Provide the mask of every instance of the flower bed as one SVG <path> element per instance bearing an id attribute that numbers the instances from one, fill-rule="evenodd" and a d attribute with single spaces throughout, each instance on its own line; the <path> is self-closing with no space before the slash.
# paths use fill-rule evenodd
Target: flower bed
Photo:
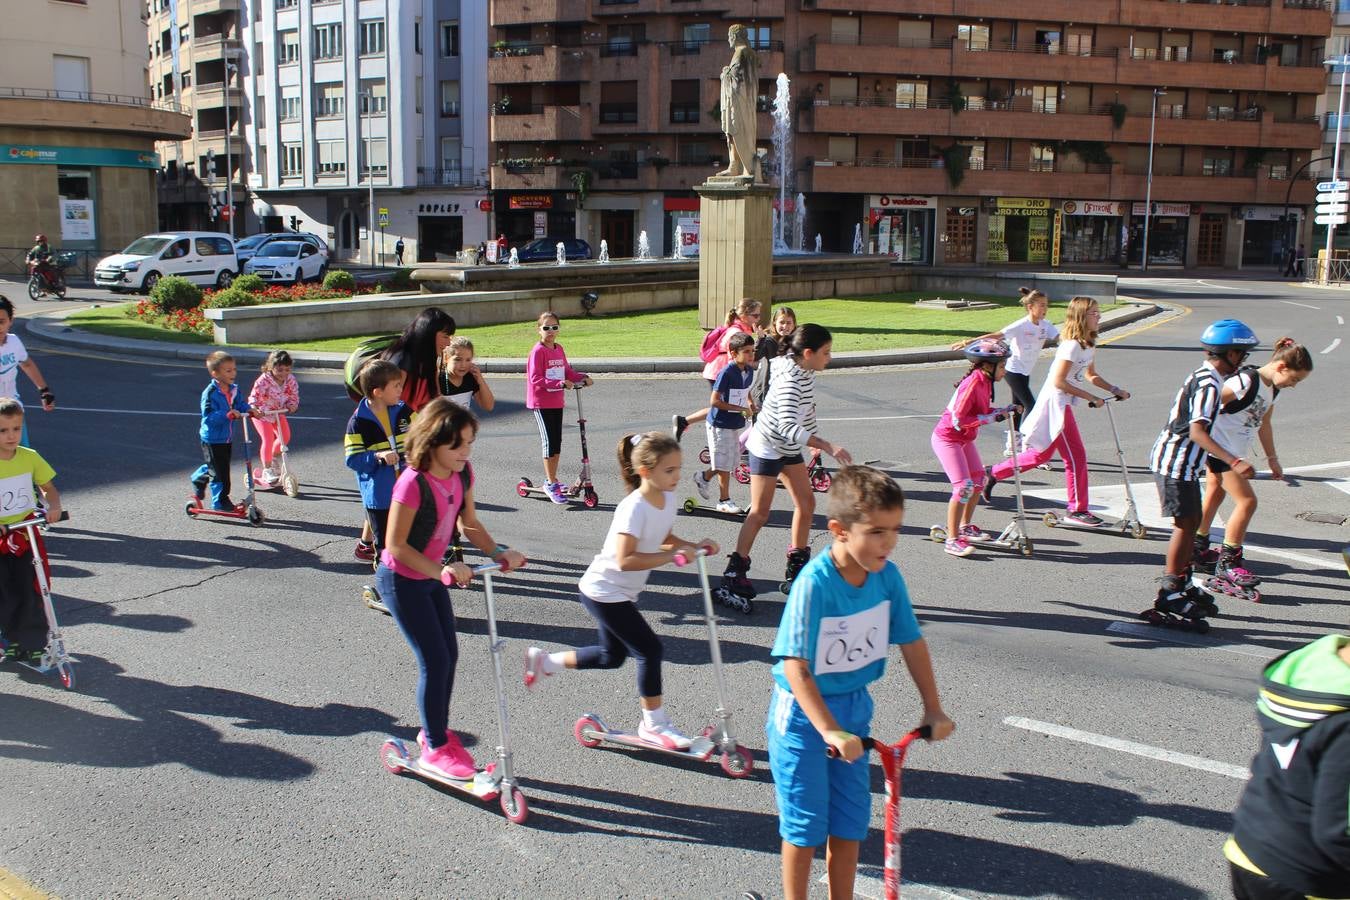
<path id="1" fill-rule="evenodd" d="M 204 309 L 292 302 L 306 300 L 341 299 L 353 296 L 385 292 L 383 285 L 361 286 L 354 290 L 334 288 L 313 284 L 281 285 L 271 283 L 253 291 L 234 286 L 221 290 L 210 290 L 203 292 L 201 302 L 192 308 L 163 310 L 154 298 L 141 299 L 126 309 L 126 316 L 142 323 L 157 326 L 168 330 L 211 337 L 213 331 L 212 323 L 204 315 Z"/>

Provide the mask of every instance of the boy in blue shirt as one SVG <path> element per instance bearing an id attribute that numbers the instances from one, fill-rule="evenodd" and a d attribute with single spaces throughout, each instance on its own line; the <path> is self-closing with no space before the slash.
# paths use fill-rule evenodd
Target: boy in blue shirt
<path id="1" fill-rule="evenodd" d="M 721 370 L 714 381 L 710 402 L 710 412 L 705 422 L 710 467 L 703 472 L 696 472 L 693 477 L 698 494 L 705 500 L 711 500 L 711 485 L 714 474 L 718 477 L 720 492 L 717 511 L 737 515 L 746 512 L 729 497 L 730 473 L 739 463 L 741 452 L 740 436 L 746 425 L 746 416 L 754 413 L 750 390 L 755 374 L 753 369 L 755 341 L 750 334 L 736 332 L 728 342 L 729 363 Z"/>
<path id="2" fill-rule="evenodd" d="M 903 491 L 888 475 L 869 466 L 849 465 L 836 473 L 829 495 L 828 526 L 834 539 L 827 551 L 807 564 L 793 583 L 772 652 L 778 660 L 773 669 L 775 684 L 766 726 L 771 767 L 779 810 L 784 896 L 790 900 L 806 899 L 815 848 L 826 842 L 830 897 L 852 897 L 860 843 L 868 833 L 871 813 L 870 774 L 860 736 L 869 735 L 873 704 L 866 686 L 884 676 L 888 644 L 897 644 L 924 706 L 921 725 L 931 728 L 931 740 L 944 740 L 956 727 L 941 708 L 927 646 L 921 635 L 902 576 L 889 557 L 896 544 L 903 517 Z M 837 751 L 837 759 L 827 758 L 827 746 Z"/>
<path id="3" fill-rule="evenodd" d="M 229 495 L 231 484 L 230 470 L 232 455 L 233 421 L 243 416 L 256 414 L 236 385 L 237 367 L 234 358 L 224 351 L 215 351 L 206 358 L 206 366 L 213 379 L 202 393 L 200 402 L 201 416 L 199 435 L 204 462 L 191 476 L 196 500 L 202 502 L 209 482 L 212 508 L 219 511 L 233 510 L 235 506 Z"/>
<path id="4" fill-rule="evenodd" d="M 372 359 L 362 367 L 357 378 L 363 397 L 347 423 L 344 441 L 345 464 L 355 472 L 367 520 L 374 536 L 368 552 L 376 560 L 383 547 L 394 485 L 400 470 L 405 438 L 411 422 L 411 410 L 399 399 L 407 376 L 393 362 Z"/>

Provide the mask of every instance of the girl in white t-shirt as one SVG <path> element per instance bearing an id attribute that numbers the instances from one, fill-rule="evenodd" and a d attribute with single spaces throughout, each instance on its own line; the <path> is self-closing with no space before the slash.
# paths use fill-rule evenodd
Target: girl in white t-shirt
<path id="1" fill-rule="evenodd" d="M 1308 350 L 1288 336 L 1275 341 L 1273 355 L 1266 364 L 1256 369 L 1241 369 L 1225 381 L 1220 398 L 1220 410 L 1211 427 L 1210 436 L 1229 454 L 1242 458 L 1251 451 L 1255 438 L 1259 440 L 1273 478 L 1283 481 L 1283 470 L 1275 451 L 1272 421 L 1274 404 L 1280 391 L 1294 387 L 1310 374 L 1313 364 Z M 1249 479 L 1239 476 L 1229 465 L 1209 456 L 1202 520 L 1197 532 L 1194 560 L 1214 563 L 1216 575 L 1223 575 L 1243 587 L 1255 586 L 1261 580 L 1244 567 L 1242 544 L 1257 507 L 1257 500 Z M 1223 545 L 1216 555 L 1210 549 L 1210 529 L 1224 498 L 1232 495 L 1235 505 L 1232 515 L 1226 522 Z"/>
<path id="2" fill-rule="evenodd" d="M 567 669 L 611 669 L 620 667 L 630 654 L 636 660 L 642 719 L 636 733 L 641 740 L 670 751 L 687 749 L 692 742 L 672 725 L 663 707 L 661 668 L 663 646 L 635 604 L 651 570 L 670 563 L 680 551 L 692 558 L 697 546 L 671 532 L 680 505 L 674 492 L 679 485 L 682 458 L 678 442 L 668 434 L 650 432 L 622 437 L 617 452 L 621 474 L 631 493 L 619 502 L 603 548 L 583 575 L 579 585 L 580 601 L 598 625 L 598 645 L 550 653 L 536 646 L 527 649 L 524 682 L 530 688 L 542 676 L 550 676 Z M 710 555 L 718 553 L 718 545 L 705 539 L 697 543 Z"/>
<path id="3" fill-rule="evenodd" d="M 1079 400 L 1087 400 L 1090 407 L 1097 407 L 1106 402 L 1084 388 L 1088 383 L 1124 401 L 1130 394 L 1107 381 L 1095 369 L 1094 355 L 1100 312 L 1097 302 L 1090 297 L 1078 296 L 1070 299 L 1061 341 L 1041 390 L 1041 399 L 1023 420 L 1020 430 L 1025 449 L 1017 456 L 993 467 L 984 487 L 984 500 L 989 501 L 996 483 L 1011 476 L 1015 465 L 1020 472 L 1039 465 L 1058 453 L 1064 462 L 1067 494 L 1067 519 L 1077 524 L 1100 528 L 1106 522 L 1088 511 L 1088 462 L 1073 412 Z"/>
<path id="4" fill-rule="evenodd" d="M 962 350 L 980 340 L 991 339 L 1006 341 L 1011 351 L 1004 377 L 1012 395 L 1013 401 L 1021 410 L 1013 413 L 1014 428 L 1020 427 L 1022 418 L 1034 408 L 1037 399 L 1030 386 L 1030 378 L 1037 363 L 1040 352 L 1048 344 L 1058 340 L 1060 331 L 1047 318 L 1049 299 L 1042 291 L 1020 286 L 1021 304 L 1028 313 L 1000 331 L 965 340 L 955 342 L 951 349 Z M 1010 457 L 1014 451 L 1010 435 L 1003 454 Z"/>

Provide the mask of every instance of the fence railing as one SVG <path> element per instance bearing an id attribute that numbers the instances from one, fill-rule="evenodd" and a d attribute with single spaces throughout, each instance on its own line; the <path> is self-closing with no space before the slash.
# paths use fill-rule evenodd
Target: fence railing
<path id="1" fill-rule="evenodd" d="M 177 102 L 171 99 L 163 100 L 153 100 L 147 97 L 95 92 L 87 92 L 68 90 L 42 89 L 0 86 L 0 98 L 37 99 L 95 103 L 158 109 L 174 112 L 184 112 Z"/>
<path id="2" fill-rule="evenodd" d="M 54 255 L 58 263 L 63 267 L 67 280 L 92 280 L 99 260 L 119 252 L 121 248 L 81 250 L 53 249 Z M 0 247 L 0 275 L 27 278 L 26 256 L 32 246 L 19 248 L 13 247 Z"/>

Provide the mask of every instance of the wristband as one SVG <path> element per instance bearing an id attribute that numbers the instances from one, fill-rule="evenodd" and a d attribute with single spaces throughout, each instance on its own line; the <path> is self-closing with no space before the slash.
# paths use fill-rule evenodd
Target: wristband
<path id="1" fill-rule="evenodd" d="M 1230 468 L 1235 468 L 1238 463 L 1246 461 L 1241 457 L 1235 457 L 1230 464 Z"/>
<path id="2" fill-rule="evenodd" d="M 503 555 L 511 549 L 509 546 L 499 543 L 497 543 L 494 548 L 494 559 Z"/>
<path id="3" fill-rule="evenodd" d="M 39 390 L 40 399 L 44 402 L 49 403 L 54 403 L 54 394 L 49 389 L 45 387 Z"/>

